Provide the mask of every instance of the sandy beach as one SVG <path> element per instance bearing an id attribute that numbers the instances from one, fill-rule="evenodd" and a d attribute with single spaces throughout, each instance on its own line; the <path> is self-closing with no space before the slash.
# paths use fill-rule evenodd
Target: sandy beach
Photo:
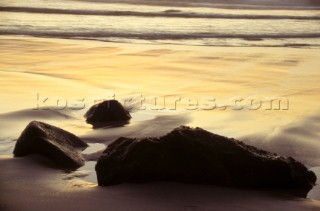
<path id="1" fill-rule="evenodd" d="M 111 187 L 97 187 L 94 168 L 96 159 L 109 143 L 121 136 L 136 137 L 160 136 L 181 125 L 200 127 L 215 133 L 235 138 L 266 150 L 295 158 L 314 170 L 319 178 L 320 150 L 318 141 L 319 133 L 319 82 L 320 74 L 318 70 L 320 63 L 319 49 L 304 48 L 220 47 L 133 44 L 46 38 L 39 38 L 24 36 L 0 36 L 0 95 L 2 102 L 0 106 L 0 164 L 2 171 L 0 175 L 1 189 L 0 207 L 4 210 L 77 210 L 129 210 L 185 210 L 194 209 L 209 210 L 213 207 L 217 210 L 271 210 L 314 210 L 320 208 L 320 191 L 318 185 L 311 191 L 307 199 L 296 198 L 274 190 L 255 191 L 196 185 L 188 185 L 171 183 L 127 184 Z M 91 145 L 83 154 L 87 161 L 85 166 L 74 172 L 66 172 L 50 168 L 50 162 L 38 156 L 31 156 L 24 158 L 13 158 L 12 152 L 17 138 L 28 123 L 33 120 L 40 120 L 58 126 L 75 134 Z M 86 124 L 83 115 L 98 100 L 117 98 L 131 109 L 132 119 L 129 124 L 123 127 L 93 130 L 91 125 Z M 270 109 L 270 99 L 282 99 L 279 109 L 276 102 Z M 250 104 L 251 99 L 261 103 L 260 107 Z M 142 106 L 141 97 L 145 98 Z"/>
<path id="2" fill-rule="evenodd" d="M 54 210 L 58 209 L 63 210 L 107 210 L 139 210 L 143 209 L 150 210 L 213 210 L 228 210 L 232 209 L 243 210 L 251 209 L 256 210 L 284 209 L 295 210 L 317 210 L 320 206 L 319 201 L 307 199 L 293 198 L 284 193 L 273 191 L 259 191 L 230 189 L 212 186 L 194 185 L 187 185 L 175 183 L 126 184 L 109 187 L 96 187 L 89 183 L 74 179 L 69 180 L 65 178 L 65 174 L 61 171 L 43 167 L 33 158 L 11 159 L 6 159 L 2 158 L 0 162 L 2 167 L 7 173 L 0 176 L 2 182 L 1 189 L 2 194 L 1 199 L 1 210 Z"/>

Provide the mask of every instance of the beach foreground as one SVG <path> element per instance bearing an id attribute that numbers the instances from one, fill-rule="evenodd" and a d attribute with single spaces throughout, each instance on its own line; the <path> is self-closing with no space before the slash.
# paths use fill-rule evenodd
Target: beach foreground
<path id="1" fill-rule="evenodd" d="M 228 210 L 232 209 L 243 210 L 253 209 L 258 210 L 282 209 L 297 210 L 312 210 L 319 209 L 320 205 L 319 201 L 307 199 L 295 198 L 280 192 L 272 191 L 260 191 L 231 189 L 212 186 L 196 185 L 187 185 L 176 183 L 158 183 L 136 184 L 127 184 L 109 187 L 98 187 L 87 182 L 74 179 L 66 179 L 66 176 L 61 171 L 48 168 L 42 166 L 38 163 L 36 157 L 30 158 L 8 159 L 2 158 L 0 162 L 2 167 L 5 171 L 0 176 L 2 187 L 1 206 L 2 210 L 101 210 L 177 210 L 213 210 Z"/>
<path id="2" fill-rule="evenodd" d="M 130 209 L 135 210 L 213 209 L 221 210 L 240 209 L 255 209 L 264 210 L 277 209 L 304 210 L 320 208 L 318 185 L 309 193 L 309 199 L 294 198 L 278 191 L 236 190 L 211 186 L 189 185 L 170 183 L 152 183 L 136 185 L 128 184 L 111 187 L 97 187 L 94 169 L 95 161 L 100 152 L 112 141 L 121 136 L 134 137 L 157 136 L 162 135 L 181 125 L 198 126 L 219 134 L 236 138 L 269 151 L 296 158 L 310 168 L 317 169 L 320 165 L 318 136 L 319 126 L 318 89 L 320 57 L 317 49 L 283 48 L 264 48 L 206 47 L 170 45 L 148 45 L 112 43 L 91 41 L 24 37 L 14 36 L 1 36 L 0 57 L 0 84 L 1 93 L 0 118 L 1 190 L 0 207 L 9 210 L 77 209 L 81 210 Z M 13 158 L 12 153 L 15 142 L 26 125 L 33 120 L 41 120 L 72 132 L 90 145 L 89 150 L 83 152 L 87 160 L 86 165 L 75 172 L 65 172 L 47 167 L 47 161 L 37 156 Z M 132 99 L 132 120 L 124 127 L 93 130 L 91 126 L 85 123 L 83 115 L 96 100 L 106 99 L 114 97 L 119 100 Z M 264 104 L 258 109 L 249 109 L 248 103 L 244 103 L 242 110 L 234 105 L 234 99 L 254 97 L 264 102 L 271 97 L 280 97 L 289 101 L 289 108 L 284 103 L 280 109 L 269 109 L 268 104 Z M 216 107 L 211 109 L 203 109 L 199 102 L 196 108 L 194 102 L 208 97 L 215 98 Z M 142 95 L 146 98 L 145 109 L 138 108 L 139 102 L 135 97 Z M 163 104 L 154 105 L 154 98 L 167 100 L 164 108 L 159 109 Z M 182 98 L 179 103 L 175 105 L 175 98 Z M 189 100 L 193 99 L 192 108 Z"/>

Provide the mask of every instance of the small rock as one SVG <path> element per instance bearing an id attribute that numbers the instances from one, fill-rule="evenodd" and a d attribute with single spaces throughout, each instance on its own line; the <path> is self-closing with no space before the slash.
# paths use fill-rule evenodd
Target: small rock
<path id="1" fill-rule="evenodd" d="M 91 124 L 95 127 L 101 127 L 105 126 L 110 125 L 120 126 L 125 124 L 131 119 L 131 115 L 130 114 L 118 101 L 114 100 L 107 100 L 93 106 L 87 111 L 85 115 L 87 123 Z"/>
<path id="2" fill-rule="evenodd" d="M 85 162 L 80 152 L 79 151 L 87 147 L 88 145 L 76 136 L 66 131 L 59 128 L 42 122 L 37 121 L 33 121 L 29 123 L 20 136 L 17 141 L 13 152 L 15 157 L 28 156 L 26 155 L 37 153 L 52 159 L 57 164 L 63 168 L 77 168 L 85 164 Z"/>

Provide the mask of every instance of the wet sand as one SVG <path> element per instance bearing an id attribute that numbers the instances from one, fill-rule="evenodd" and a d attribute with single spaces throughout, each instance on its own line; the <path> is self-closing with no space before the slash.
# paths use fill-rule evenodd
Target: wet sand
<path id="1" fill-rule="evenodd" d="M 277 210 L 281 209 L 290 210 L 314 210 L 320 208 L 320 202 L 315 200 L 294 198 L 289 196 L 284 193 L 273 191 L 260 191 L 231 189 L 212 186 L 196 185 L 187 185 L 175 183 L 162 183 L 158 182 L 146 184 L 125 184 L 109 187 L 102 187 L 92 186 L 92 184 L 75 179 L 68 179 L 63 172 L 49 168 L 43 167 L 44 163 L 39 163 L 40 159 L 36 156 L 25 158 L 20 158 L 14 159 L 4 158 L 0 159 L 1 167 L 7 171 L 1 174 L 0 178 L 2 182 L 1 189 L 2 194 L 0 207 L 4 210 L 104 210 L 199 210 L 228 210 L 232 209 L 243 210 Z"/>
<path id="2" fill-rule="evenodd" d="M 2 192 L 0 205 L 7 210 L 42 210 L 49 207 L 55 209 L 103 210 L 107 208 L 124 210 L 129 209 L 137 210 L 143 208 L 148 210 L 167 209 L 171 210 L 184 209 L 210 209 L 215 208 L 219 210 L 242 209 L 286 209 L 295 210 L 319 208 L 320 204 L 318 200 L 292 198 L 283 193 L 268 191 L 236 190 L 216 187 L 163 183 L 155 183 L 139 185 L 123 185 L 105 188 L 97 187 L 95 183 L 94 163 L 101 152 L 110 142 L 121 136 L 138 137 L 163 135 L 179 125 L 198 126 L 215 133 L 239 139 L 251 144 L 283 155 L 292 156 L 313 168 L 320 166 L 319 125 L 318 90 L 320 56 L 317 49 L 281 48 L 227 48 L 168 45 L 146 45 L 24 37 L 14 37 L 0 36 L 0 96 L 2 100 L 0 107 L 0 160 L 2 172 L 0 178 Z M 84 152 L 87 162 L 85 166 L 73 173 L 67 173 L 47 167 L 43 164 L 43 159 L 36 156 L 25 158 L 12 158 L 12 152 L 16 140 L 27 123 L 32 120 L 40 120 L 61 127 L 74 133 L 90 144 L 90 148 Z M 84 121 L 83 114 L 92 104 L 95 99 L 109 99 L 114 93 L 117 100 L 134 97 L 131 123 L 123 127 L 94 130 Z M 256 110 L 248 110 L 248 104 L 243 104 L 244 109 L 236 110 L 230 98 L 248 98 L 253 96 L 266 102 L 267 97 L 282 97 L 290 101 L 288 109 L 276 109 L 268 110 L 268 104 L 263 104 L 261 108 Z M 216 98 L 216 109 L 202 110 L 200 103 L 196 109 L 188 104 L 196 99 L 200 100 L 207 97 Z M 139 101 L 135 97 L 140 95 L 146 96 L 146 109 L 138 109 Z M 158 97 L 160 103 L 165 96 L 166 104 L 165 109 L 153 105 L 153 97 Z M 317 185 L 310 196 L 314 199 L 320 199 Z M 177 97 L 181 99 L 174 110 L 175 101 Z M 66 109 L 60 109 L 64 102 L 68 103 Z M 57 107 L 56 102 L 58 98 L 62 103 Z M 84 109 L 75 109 L 80 105 L 84 105 Z M 79 104 L 79 98 L 84 98 L 83 102 Z"/>

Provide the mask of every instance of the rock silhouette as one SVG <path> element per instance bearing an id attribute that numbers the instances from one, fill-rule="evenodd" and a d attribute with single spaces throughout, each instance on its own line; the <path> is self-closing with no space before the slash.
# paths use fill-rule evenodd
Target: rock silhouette
<path id="1" fill-rule="evenodd" d="M 40 154 L 53 160 L 58 165 L 63 168 L 73 169 L 84 165 L 84 159 L 79 151 L 87 147 L 88 145 L 80 139 L 74 135 L 66 131 L 59 128 L 42 122 L 37 121 L 33 121 L 29 123 L 20 136 L 17 141 L 13 152 L 15 157 L 19 157 L 26 156 L 30 154 Z"/>
<path id="2" fill-rule="evenodd" d="M 290 157 L 279 156 L 275 154 L 267 152 L 245 144 L 243 142 L 211 133 L 200 128 L 190 128 L 185 126 L 181 126 L 164 136 L 157 138 L 149 138 L 137 139 L 121 137 L 111 144 L 107 148 L 99 159 L 96 165 L 96 172 L 99 186 L 108 186 L 126 182 L 137 183 L 153 181 L 171 181 L 175 182 L 209 184 L 233 187 L 260 188 L 280 188 L 296 190 L 294 194 L 305 197 L 307 193 L 315 184 L 316 178 L 315 174 L 307 169 L 304 165 Z"/>
<path id="3" fill-rule="evenodd" d="M 110 125 L 113 126 L 120 126 L 125 124 L 131 119 L 131 115 L 130 114 L 118 101 L 114 100 L 107 100 L 93 106 L 88 110 L 84 116 L 86 117 L 86 122 L 93 125 L 96 128 Z"/>

